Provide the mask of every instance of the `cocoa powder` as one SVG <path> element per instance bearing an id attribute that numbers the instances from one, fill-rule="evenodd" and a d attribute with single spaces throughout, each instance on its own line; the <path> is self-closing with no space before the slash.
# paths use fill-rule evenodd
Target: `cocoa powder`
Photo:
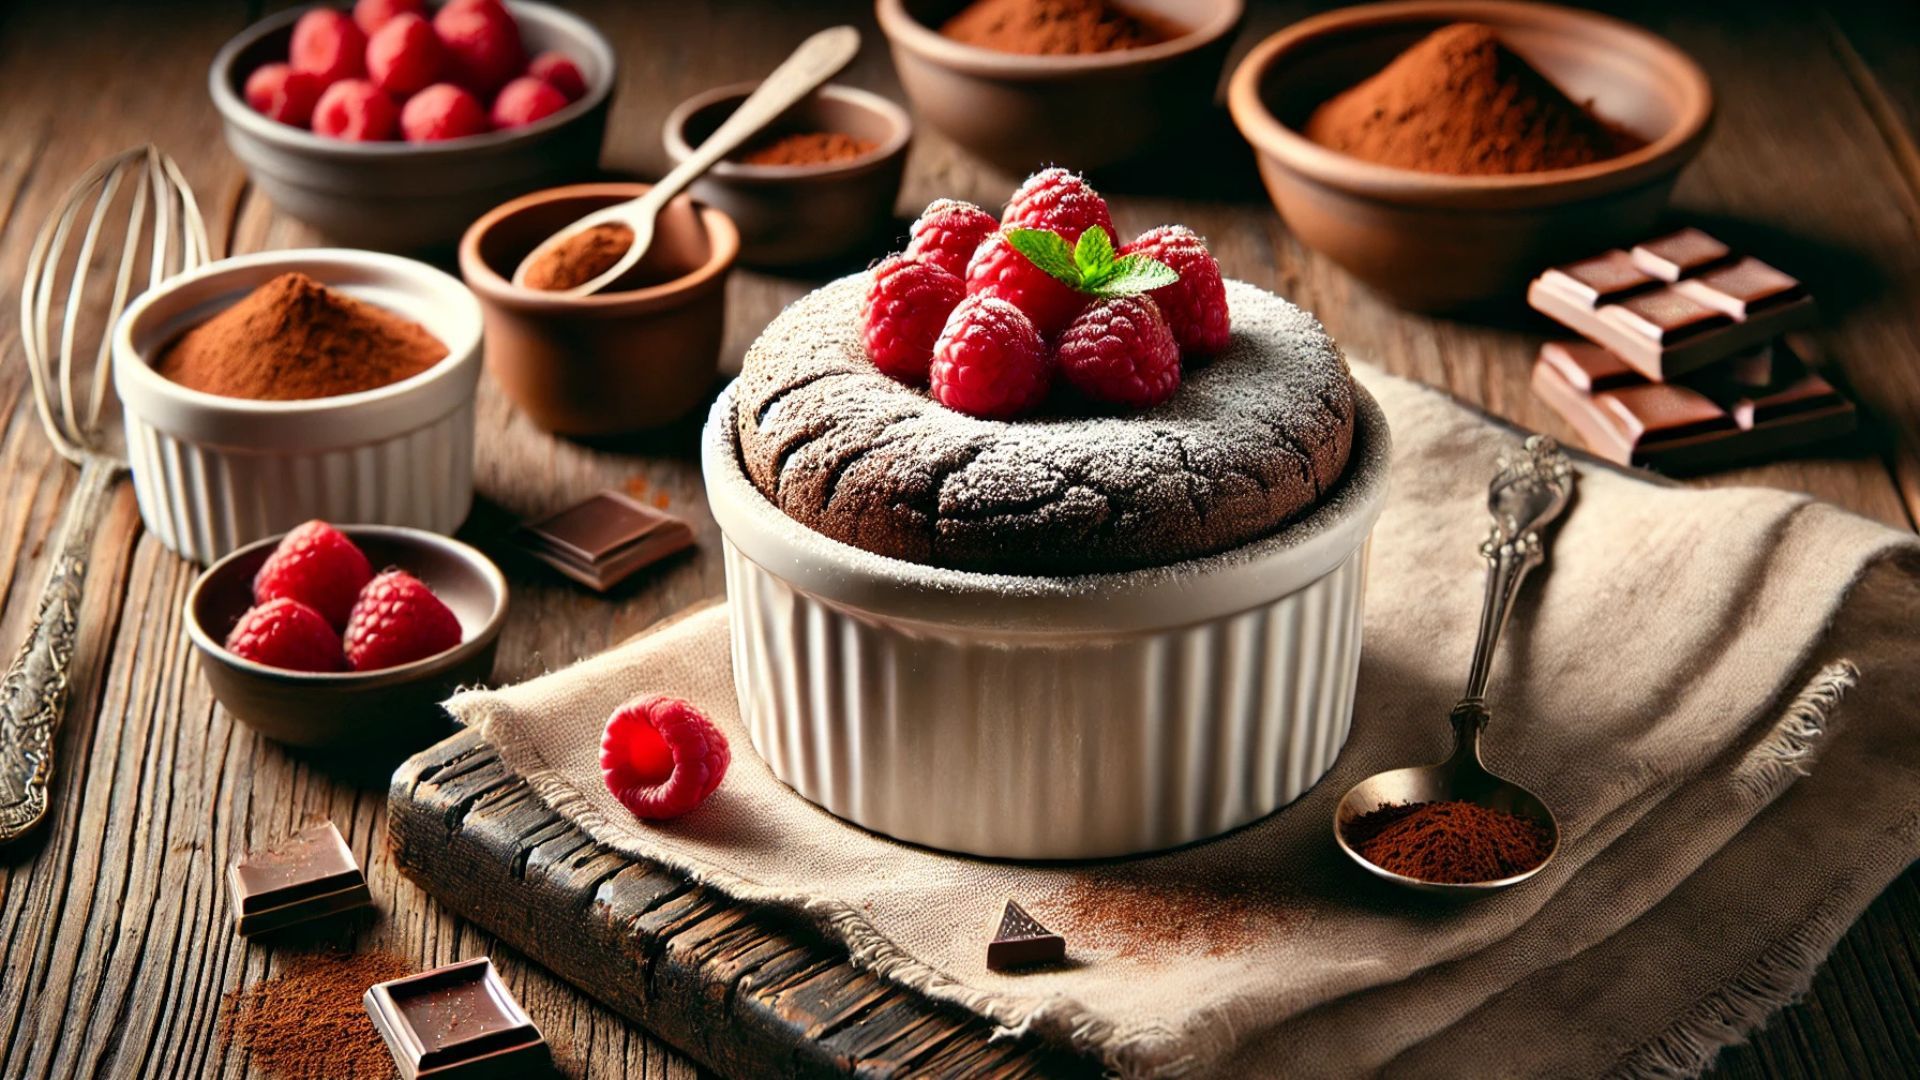
<path id="1" fill-rule="evenodd" d="M 834 132 L 800 132 L 773 136 L 751 145 L 740 154 L 739 163 L 754 166 L 822 165 L 854 160 L 872 152 L 877 144 L 872 140 Z"/>
<path id="2" fill-rule="evenodd" d="M 626 254 L 634 239 L 633 229 L 624 223 L 610 222 L 594 226 L 544 253 L 527 268 L 526 283 L 528 287 L 543 291 L 563 291 L 585 284 L 609 270 Z"/>
<path id="3" fill-rule="evenodd" d="M 1504 175 L 1574 167 L 1614 157 L 1643 145 L 1642 140 L 1599 119 L 1503 44 L 1492 27 L 1461 22 L 1434 31 L 1372 77 L 1321 105 L 1309 118 L 1304 133 L 1314 142 L 1374 163 L 1412 170 L 1459 175 Z"/>
<path id="4" fill-rule="evenodd" d="M 426 371 L 449 353 L 445 345 L 420 325 L 377 306 L 340 293 L 303 274 L 293 271 L 270 280 L 224 311 L 186 332 L 164 350 L 155 366 L 160 375 L 191 389 L 222 396 L 260 400 L 306 400 L 359 392 L 389 385 Z"/>
<path id="5" fill-rule="evenodd" d="M 1177 31 L 1144 14 L 1130 12 L 1108 0 L 975 0 L 940 26 L 940 33 L 953 41 L 1003 52 L 1034 55 L 1081 55 L 1144 47 L 1177 37 Z"/>
<path id="6" fill-rule="evenodd" d="M 1248 876 L 1212 881 L 1152 880 L 1126 870 L 1078 877 L 1034 911 L 1039 918 L 1066 937 L 1070 956 L 1076 948 L 1089 947 L 1127 958 L 1176 958 L 1182 955 L 1222 956 L 1234 953 L 1305 922 L 1308 913 L 1290 897 L 1281 880 Z"/>
<path id="7" fill-rule="evenodd" d="M 409 975 L 415 969 L 405 960 L 386 952 L 318 953 L 293 958 L 277 976 L 226 994 L 218 1033 L 223 1046 L 247 1053 L 252 1066 L 273 1080 L 389 1080 L 395 1073 L 393 1059 L 364 1009 L 363 995 L 372 985 Z"/>
<path id="8" fill-rule="evenodd" d="M 1524 817 L 1462 800 L 1406 804 L 1388 804 L 1351 820 L 1342 829 L 1348 844 L 1367 861 L 1399 875 L 1426 881 L 1455 884 L 1497 880 L 1537 868 L 1551 850 L 1551 839 L 1544 827 Z"/>

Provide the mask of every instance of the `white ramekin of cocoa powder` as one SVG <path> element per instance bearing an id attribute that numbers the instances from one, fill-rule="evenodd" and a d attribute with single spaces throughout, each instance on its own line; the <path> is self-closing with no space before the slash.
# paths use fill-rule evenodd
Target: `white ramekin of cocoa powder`
<path id="1" fill-rule="evenodd" d="M 170 550 L 205 563 L 248 543 L 314 518 L 345 523 L 403 525 L 449 534 L 465 519 L 472 500 L 475 394 L 481 366 L 481 315 L 475 298 L 456 278 L 411 259 L 363 251 L 318 249 L 269 252 L 226 259 L 171 281 L 136 301 L 115 330 L 114 385 L 123 405 L 129 459 L 144 523 Z"/>

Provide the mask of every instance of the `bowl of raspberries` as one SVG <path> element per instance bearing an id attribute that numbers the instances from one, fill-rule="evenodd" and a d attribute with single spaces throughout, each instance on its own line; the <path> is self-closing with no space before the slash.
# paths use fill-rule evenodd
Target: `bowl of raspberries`
<path id="1" fill-rule="evenodd" d="M 611 45 L 587 22 L 555 7 L 517 0 L 358 0 L 349 7 L 320 6 L 283 12 L 247 28 L 217 53 L 208 80 L 230 146 L 261 190 L 278 208 L 344 243 L 393 251 L 450 246 L 484 210 L 525 192 L 585 177 L 597 169 L 617 67 Z"/>
<path id="2" fill-rule="evenodd" d="M 191 587 L 185 606 L 187 630 L 217 700 L 237 718 L 276 741 L 301 747 L 410 746 L 445 733 L 447 720 L 438 706 L 459 686 L 483 683 L 491 674 L 509 592 L 503 575 L 483 554 L 461 542 L 422 530 L 390 526 L 333 526 L 316 519 L 280 536 L 242 547 L 209 567 Z"/>
<path id="3" fill-rule="evenodd" d="M 929 205 L 913 225 L 906 249 L 875 264 L 862 314 L 862 335 L 872 362 L 883 372 L 955 410 L 985 419 L 1012 420 L 1035 414 L 1134 412 L 1154 408 L 1175 396 L 1185 367 L 1204 362 L 1227 345 L 1232 328 L 1221 271 L 1202 238 L 1183 226 L 1163 225 L 1123 241 L 1117 235 L 1106 203 L 1081 176 L 1053 167 L 1027 178 L 998 217 L 973 203 L 943 198 Z"/>

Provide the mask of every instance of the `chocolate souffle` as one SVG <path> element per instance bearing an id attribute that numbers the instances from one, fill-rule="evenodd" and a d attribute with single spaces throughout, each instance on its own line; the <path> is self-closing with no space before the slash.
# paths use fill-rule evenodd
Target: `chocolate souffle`
<path id="1" fill-rule="evenodd" d="M 866 274 L 835 281 L 794 304 L 772 323 L 748 351 L 736 392 L 736 424 L 743 465 L 757 488 L 789 517 L 824 535 L 870 552 L 945 568 L 994 573 L 1064 575 L 1165 565 L 1234 548 L 1266 535 L 1315 506 L 1343 475 L 1354 440 L 1356 396 L 1345 358 L 1316 318 L 1282 298 L 1244 283 L 1227 282 L 1233 334 L 1225 351 L 1190 370 L 1171 401 L 1144 411 L 1119 415 L 1043 415 L 1002 422 L 964 415 L 881 373 L 865 354 L 859 327 Z"/>

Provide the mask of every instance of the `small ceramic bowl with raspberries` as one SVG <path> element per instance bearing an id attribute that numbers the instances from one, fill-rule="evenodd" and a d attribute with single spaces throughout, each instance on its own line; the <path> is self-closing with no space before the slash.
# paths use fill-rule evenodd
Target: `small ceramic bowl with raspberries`
<path id="1" fill-rule="evenodd" d="M 425 531 L 394 526 L 335 526 L 313 520 L 285 534 L 242 547 L 209 567 L 190 588 L 185 609 L 187 630 L 216 698 L 234 716 L 275 741 L 304 748 L 406 748 L 445 735 L 449 723 L 439 704 L 460 687 L 484 683 L 491 675 L 508 601 L 507 581 L 490 560 L 467 544 Z"/>
<path id="2" fill-rule="evenodd" d="M 243 31 L 218 52 L 209 71 L 209 87 L 230 147 L 274 206 L 342 243 L 398 252 L 452 247 L 467 224 L 490 207 L 528 191 L 589 176 L 598 166 L 617 67 L 611 44 L 585 20 L 558 8 L 525 0 L 358 0 L 350 6 L 315 6 L 280 12 Z"/>

